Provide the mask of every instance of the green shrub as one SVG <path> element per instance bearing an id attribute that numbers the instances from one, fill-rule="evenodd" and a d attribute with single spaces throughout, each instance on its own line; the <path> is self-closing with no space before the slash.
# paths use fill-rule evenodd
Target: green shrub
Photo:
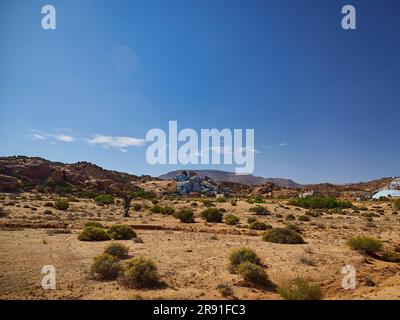
<path id="1" fill-rule="evenodd" d="M 288 228 L 295 231 L 296 232 L 300 234 L 302 233 L 302 229 L 299 225 L 295 224 L 292 224 L 290 223 L 286 225 L 286 228 Z"/>
<path id="2" fill-rule="evenodd" d="M 310 221 L 310 218 L 305 215 L 301 215 L 303 216 L 299 216 L 298 219 L 300 221 L 304 221 L 305 222 Z"/>
<path id="3" fill-rule="evenodd" d="M 356 236 L 358 237 L 354 237 L 347 240 L 347 245 L 351 247 L 354 250 L 356 250 L 363 254 L 367 254 L 370 255 L 380 251 L 383 245 L 382 242 L 376 239 L 370 237 L 364 236 Z"/>
<path id="4" fill-rule="evenodd" d="M 126 270 L 124 273 L 124 282 L 127 286 L 135 288 L 151 288 L 157 286 L 159 283 L 159 277 L 157 272 L 157 268 L 152 260 L 141 257 L 138 257 L 128 261 Z"/>
<path id="5" fill-rule="evenodd" d="M 188 209 L 182 209 L 174 214 L 173 216 L 177 219 L 184 223 L 194 223 L 194 214 L 192 210 Z"/>
<path id="6" fill-rule="evenodd" d="M 384 252 L 382 255 L 381 259 L 388 262 L 392 262 L 399 263 L 400 261 L 400 254 L 396 252 L 391 252 L 391 251 L 389 252 Z"/>
<path id="7" fill-rule="evenodd" d="M 245 262 L 240 263 L 238 267 L 237 268 L 237 273 L 241 275 L 245 281 L 249 283 L 256 284 L 265 285 L 268 281 L 268 277 L 263 268 L 258 265 L 248 261 L 243 261 Z"/>
<path id="8" fill-rule="evenodd" d="M 298 277 L 292 281 L 285 284 L 279 287 L 278 288 L 278 292 L 280 296 L 287 300 L 321 300 L 323 297 L 320 286 L 300 277 Z"/>
<path id="9" fill-rule="evenodd" d="M 156 204 L 149 210 L 153 213 L 161 213 L 162 207 L 160 205 Z"/>
<path id="10" fill-rule="evenodd" d="M 114 224 L 116 225 L 111 226 L 109 230 L 109 234 L 112 239 L 117 240 L 128 240 L 136 237 L 136 233 L 130 225 L 118 224 Z"/>
<path id="11" fill-rule="evenodd" d="M 233 289 L 227 284 L 222 283 L 217 286 L 218 291 L 220 292 L 223 297 L 229 297 L 233 296 Z"/>
<path id="12" fill-rule="evenodd" d="M 123 259 L 127 257 L 128 256 L 129 248 L 126 246 L 122 244 L 118 243 L 111 243 L 105 248 L 104 253 L 110 255 L 119 259 Z"/>
<path id="13" fill-rule="evenodd" d="M 223 214 L 219 209 L 215 208 L 210 208 L 201 212 L 201 217 L 207 221 L 207 222 L 211 222 L 218 223 L 222 222 L 223 218 Z"/>
<path id="14" fill-rule="evenodd" d="M 257 215 L 268 215 L 270 214 L 269 210 L 265 207 L 261 206 L 257 206 L 255 207 L 251 207 L 249 211 Z"/>
<path id="15" fill-rule="evenodd" d="M 248 224 L 252 224 L 253 222 L 257 221 L 257 219 L 253 217 L 249 217 L 247 220 Z"/>
<path id="16" fill-rule="evenodd" d="M 265 203 L 265 202 L 264 198 L 260 196 L 256 196 L 253 200 L 253 203 Z"/>
<path id="17" fill-rule="evenodd" d="M 136 211 L 140 211 L 142 209 L 142 205 L 138 203 L 134 203 L 136 204 L 133 204 L 133 209 Z"/>
<path id="18" fill-rule="evenodd" d="M 247 261 L 253 263 L 257 265 L 261 265 L 261 260 L 253 250 L 248 248 L 239 248 L 241 249 L 236 249 L 231 252 L 228 258 L 230 263 L 229 268 L 230 272 L 235 273 L 237 272 L 237 269 L 240 264 Z"/>
<path id="19" fill-rule="evenodd" d="M 94 221 L 89 221 L 85 223 L 84 228 L 91 227 L 104 228 L 104 227 L 101 223 Z"/>
<path id="20" fill-rule="evenodd" d="M 59 199 L 61 200 L 56 200 L 54 204 L 55 208 L 59 210 L 67 210 L 69 207 L 69 202 L 65 200 L 63 200 Z"/>
<path id="21" fill-rule="evenodd" d="M 7 212 L 3 207 L 0 207 L 0 218 L 4 218 L 8 216 L 9 214 L 8 210 Z"/>
<path id="22" fill-rule="evenodd" d="M 352 203 L 348 201 L 345 201 L 339 200 L 333 197 L 321 196 L 306 196 L 308 197 L 292 199 L 289 202 L 290 205 L 301 207 L 308 209 L 323 208 L 327 209 L 336 208 L 350 208 L 352 207 Z"/>
<path id="23" fill-rule="evenodd" d="M 108 254 L 102 254 L 94 258 L 94 262 L 92 266 L 91 267 L 91 271 L 93 275 L 101 279 L 108 280 L 116 279 L 119 273 L 122 269 L 120 264 L 117 258 Z"/>
<path id="24" fill-rule="evenodd" d="M 138 198 L 146 199 L 150 200 L 155 198 L 158 197 L 154 193 L 149 191 L 145 191 L 144 189 L 139 190 L 141 191 L 136 192 L 135 196 Z"/>
<path id="25" fill-rule="evenodd" d="M 269 225 L 263 222 L 257 221 L 255 221 L 250 224 L 249 228 L 253 230 L 265 230 L 272 229 L 272 226 Z"/>
<path id="26" fill-rule="evenodd" d="M 96 227 L 87 227 L 82 230 L 78 236 L 78 240 L 83 241 L 103 241 L 110 240 L 110 237 L 106 230 L 102 228 Z"/>
<path id="27" fill-rule="evenodd" d="M 224 219 L 225 223 L 229 225 L 235 225 L 239 223 L 240 219 L 236 216 L 232 214 L 229 214 L 224 217 Z"/>
<path id="28" fill-rule="evenodd" d="M 114 202 L 114 197 L 111 195 L 99 195 L 95 197 L 94 200 L 96 203 L 100 203 L 105 205 L 109 204 L 113 204 Z"/>
<path id="29" fill-rule="evenodd" d="M 161 208 L 161 213 L 164 215 L 173 215 L 175 213 L 175 209 L 169 206 L 168 206 Z"/>
<path id="30" fill-rule="evenodd" d="M 212 201 L 208 200 L 204 200 L 202 201 L 204 206 L 208 208 L 210 207 L 214 207 L 215 205 Z"/>
<path id="31" fill-rule="evenodd" d="M 276 229 L 269 230 L 265 232 L 262 238 L 265 241 L 274 243 L 287 244 L 300 244 L 304 243 L 304 241 L 301 235 L 297 232 L 291 229 L 287 228 L 274 228 Z"/>
<path id="32" fill-rule="evenodd" d="M 400 209 L 400 198 L 397 198 L 394 202 L 395 208 Z"/>

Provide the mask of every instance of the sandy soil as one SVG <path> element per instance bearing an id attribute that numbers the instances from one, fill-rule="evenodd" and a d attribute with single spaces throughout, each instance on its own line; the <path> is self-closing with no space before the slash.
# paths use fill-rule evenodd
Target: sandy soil
<path id="1" fill-rule="evenodd" d="M 228 256 L 233 248 L 248 247 L 254 249 L 264 262 L 267 273 L 272 282 L 278 285 L 283 281 L 299 276 L 309 278 L 321 284 L 326 299 L 400 299 L 400 265 L 365 257 L 347 247 L 345 243 L 348 238 L 355 235 L 369 235 L 382 240 L 387 248 L 394 249 L 400 247 L 400 215 L 395 215 L 390 203 L 372 202 L 354 203 L 359 206 L 367 206 L 370 212 L 380 212 L 371 224 L 359 213 L 349 209 L 345 210 L 346 214 L 326 214 L 321 217 L 313 218 L 309 222 L 289 221 L 301 227 L 306 244 L 297 245 L 272 244 L 261 240 L 261 231 L 248 230 L 247 218 L 253 216 L 248 210 L 255 205 L 240 199 L 235 207 L 228 202 L 216 204 L 240 217 L 240 224 L 236 226 L 221 224 L 207 224 L 198 217 L 195 224 L 183 224 L 171 216 L 151 213 L 148 209 L 137 212 L 131 210 L 131 218 L 121 218 L 122 206 L 118 204 L 99 206 L 89 199 L 81 199 L 77 202 L 71 202 L 68 211 L 60 211 L 53 208 L 46 208 L 44 204 L 57 198 L 44 194 L 40 200 L 32 194 L 23 194 L 16 197 L 0 193 L 0 208 L 8 212 L 8 216 L 0 218 L 0 299 L 224 299 L 217 288 L 218 284 L 228 284 L 233 290 L 233 299 L 281 299 L 276 290 L 255 288 L 244 284 L 240 277 L 228 272 Z M 116 281 L 100 281 L 93 279 L 89 272 L 93 257 L 99 254 L 109 242 L 81 242 L 76 238 L 84 223 L 91 220 L 100 221 L 107 225 L 125 223 L 133 225 L 142 242 L 130 240 L 119 241 L 129 247 L 131 256 L 139 255 L 151 258 L 156 262 L 161 279 L 167 284 L 164 288 L 151 290 L 128 289 Z M 306 210 L 288 206 L 285 200 L 269 200 L 265 205 L 273 214 L 268 216 L 257 216 L 258 220 L 268 223 L 275 227 L 284 226 L 289 222 L 284 219 L 289 213 L 297 217 L 304 214 Z M 344 265 L 353 265 L 357 272 L 357 289 L 344 291 L 341 286 L 343 275 L 340 271 Z M 44 290 L 41 286 L 43 265 L 54 265 L 57 273 L 57 290 Z M 177 209 L 191 205 L 186 199 L 170 201 L 161 199 L 161 205 L 169 205 Z M 193 208 L 198 215 L 204 208 L 199 201 L 199 207 Z M 46 209 L 52 210 L 53 214 L 43 214 Z M 145 200 L 135 202 L 151 204 Z"/>

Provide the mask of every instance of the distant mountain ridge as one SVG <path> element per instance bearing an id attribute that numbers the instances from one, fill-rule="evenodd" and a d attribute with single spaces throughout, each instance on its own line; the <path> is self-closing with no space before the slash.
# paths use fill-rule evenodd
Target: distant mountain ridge
<path id="1" fill-rule="evenodd" d="M 276 178 L 267 178 L 259 177 L 252 175 L 236 175 L 235 173 L 231 172 L 216 170 L 186 170 L 196 172 L 200 176 L 207 176 L 214 180 L 218 182 L 229 182 L 238 183 L 246 185 L 254 185 L 256 186 L 268 183 L 273 183 L 279 187 L 288 188 L 300 188 L 303 186 L 290 179 Z M 167 180 L 172 180 L 184 170 L 175 170 L 159 176 L 160 179 Z"/>

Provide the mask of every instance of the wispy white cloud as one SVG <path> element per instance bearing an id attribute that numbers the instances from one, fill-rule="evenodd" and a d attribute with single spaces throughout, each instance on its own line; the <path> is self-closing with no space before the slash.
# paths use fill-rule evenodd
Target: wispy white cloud
<path id="1" fill-rule="evenodd" d="M 31 135 L 32 139 L 37 140 L 46 140 L 46 139 L 43 135 L 36 133 L 35 133 Z"/>
<path id="2" fill-rule="evenodd" d="M 145 144 L 145 140 L 139 138 L 120 136 L 108 136 L 97 134 L 90 139 L 85 139 L 89 144 L 94 145 L 99 145 L 105 148 L 114 148 L 118 149 L 123 152 L 127 152 L 127 148 L 132 147 L 140 147 Z"/>
<path id="3" fill-rule="evenodd" d="M 282 147 L 286 147 L 288 144 L 286 142 L 282 142 L 277 146 Z"/>
<path id="4" fill-rule="evenodd" d="M 50 135 L 59 141 L 64 142 L 71 142 L 75 141 L 75 138 L 69 135 L 61 134 L 57 134 L 59 135 Z"/>

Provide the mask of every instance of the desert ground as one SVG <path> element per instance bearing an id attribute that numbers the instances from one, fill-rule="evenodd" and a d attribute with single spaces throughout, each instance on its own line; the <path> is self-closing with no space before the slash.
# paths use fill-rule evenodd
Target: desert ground
<path id="1" fill-rule="evenodd" d="M 133 199 L 132 204 L 139 203 L 146 206 L 139 211 L 130 210 L 130 217 L 123 218 L 120 200 L 113 204 L 99 205 L 91 199 L 74 199 L 66 211 L 46 207 L 45 204 L 60 197 L 56 195 L 27 193 L 15 194 L 2 193 L 0 197 L 0 207 L 3 213 L 0 219 L 0 299 L 264 299 L 281 299 L 275 288 L 261 288 L 244 283 L 240 276 L 230 273 L 228 269 L 228 255 L 234 249 L 244 247 L 253 249 L 261 258 L 270 281 L 277 286 L 284 281 L 301 276 L 320 284 L 325 299 L 400 299 L 400 264 L 384 261 L 361 254 L 346 246 L 346 240 L 352 236 L 367 235 L 381 240 L 386 248 L 398 252 L 400 245 L 400 216 L 390 201 L 353 201 L 354 206 L 363 207 L 364 211 L 346 209 L 333 211 L 327 210 L 319 217 L 310 217 L 310 221 L 299 221 L 298 217 L 304 215 L 307 209 L 292 206 L 284 199 L 268 199 L 259 205 L 266 207 L 272 214 L 255 217 L 273 227 L 285 227 L 288 223 L 296 225 L 305 240 L 305 244 L 281 244 L 264 242 L 261 235 L 264 231 L 249 230 L 247 219 L 254 216 L 249 209 L 255 206 L 246 199 L 237 199 L 237 205 L 232 205 L 229 199 L 225 202 L 214 202 L 215 206 L 238 216 L 240 220 L 239 224 L 207 223 L 198 216 L 205 207 L 198 199 L 177 198 L 173 199 L 159 199 L 160 205 L 173 207 L 177 210 L 190 207 L 196 214 L 195 223 L 185 224 L 171 216 L 149 211 L 152 204 L 149 200 Z M 156 263 L 159 275 L 166 285 L 153 289 L 134 289 L 123 286 L 118 280 L 100 281 L 91 275 L 90 268 L 94 258 L 112 241 L 119 242 L 129 247 L 129 255 L 150 258 Z M 118 223 L 130 224 L 139 236 L 131 240 L 115 240 L 95 242 L 78 241 L 77 236 L 87 221 L 98 221 L 108 226 Z M 40 284 L 44 276 L 41 272 L 44 265 L 53 265 L 56 269 L 57 286 L 55 290 L 44 290 Z M 345 264 L 355 266 L 357 284 L 356 289 L 344 290 L 341 283 L 344 276 L 340 271 Z M 233 289 L 229 297 L 223 296 L 218 288 L 222 284 Z M 374 212 L 375 216 L 367 221 L 363 212 Z M 51 213 L 43 213 L 50 208 Z M 194 201 L 198 206 L 191 206 Z"/>

